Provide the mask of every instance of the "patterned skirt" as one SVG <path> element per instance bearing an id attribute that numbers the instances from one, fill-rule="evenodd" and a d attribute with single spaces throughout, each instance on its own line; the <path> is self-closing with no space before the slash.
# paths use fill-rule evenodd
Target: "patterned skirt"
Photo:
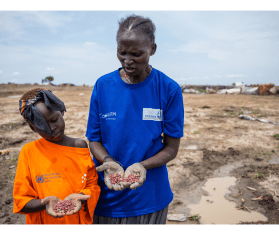
<path id="1" fill-rule="evenodd" d="M 116 218 L 100 216 L 96 215 L 93 216 L 93 224 L 166 224 L 167 215 L 168 211 L 168 205 L 167 207 L 159 211 L 152 213 L 144 215 L 133 217 Z"/>

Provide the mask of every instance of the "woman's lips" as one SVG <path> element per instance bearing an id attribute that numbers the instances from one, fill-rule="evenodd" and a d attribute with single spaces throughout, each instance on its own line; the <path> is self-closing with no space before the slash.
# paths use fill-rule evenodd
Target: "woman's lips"
<path id="1" fill-rule="evenodd" d="M 131 73 L 135 71 L 135 68 L 130 67 L 126 67 L 125 70 L 126 73 Z"/>

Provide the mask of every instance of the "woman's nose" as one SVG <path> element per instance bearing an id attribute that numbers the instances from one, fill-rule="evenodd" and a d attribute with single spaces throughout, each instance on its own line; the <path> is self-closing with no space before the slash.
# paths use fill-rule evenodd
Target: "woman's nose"
<path id="1" fill-rule="evenodd" d="M 133 60 L 128 57 L 127 56 L 124 60 L 124 63 L 128 65 L 131 65 L 133 62 Z"/>

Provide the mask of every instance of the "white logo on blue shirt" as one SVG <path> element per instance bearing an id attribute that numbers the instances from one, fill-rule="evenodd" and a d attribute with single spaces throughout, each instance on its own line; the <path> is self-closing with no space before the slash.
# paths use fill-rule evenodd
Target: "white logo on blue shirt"
<path id="1" fill-rule="evenodd" d="M 141 119 L 146 120 L 161 121 L 162 121 L 162 110 L 158 109 L 147 108 L 143 108 L 143 118 Z"/>
<path id="2" fill-rule="evenodd" d="M 116 120 L 116 112 L 108 112 L 110 113 L 103 114 L 101 113 L 99 114 L 100 118 L 108 120 Z"/>

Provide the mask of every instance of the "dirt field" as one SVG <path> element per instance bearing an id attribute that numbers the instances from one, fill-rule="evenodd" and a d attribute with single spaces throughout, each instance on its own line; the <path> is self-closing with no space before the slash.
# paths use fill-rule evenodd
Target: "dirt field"
<path id="1" fill-rule="evenodd" d="M 203 223 L 203 213 L 199 214 L 199 220 L 192 220 L 188 217 L 195 215 L 189 205 L 198 205 L 204 197 L 210 198 L 213 192 L 218 192 L 220 185 L 213 186 L 212 193 L 204 188 L 209 179 L 213 180 L 217 178 L 234 179 L 234 184 L 228 188 L 229 192 L 224 195 L 225 200 L 234 203 L 235 210 L 244 212 L 247 217 L 253 212 L 257 212 L 267 217 L 267 221 L 252 221 L 248 222 L 244 218 L 240 223 L 260 223 L 279 224 L 279 178 L 279 139 L 273 136 L 279 133 L 279 126 L 263 122 L 242 120 L 237 116 L 242 112 L 250 116 L 266 119 L 279 123 L 279 96 L 271 96 L 198 94 L 183 94 L 184 98 L 185 117 L 184 124 L 184 134 L 177 157 L 167 164 L 172 190 L 174 194 L 174 198 L 169 207 L 169 214 L 185 214 L 188 218 L 185 222 L 168 221 L 168 224 L 194 224 Z M 0 89 L 0 150 L 9 149 L 10 155 L 0 155 L 0 224 L 25 224 L 25 216 L 12 213 L 13 202 L 12 195 L 13 185 L 19 152 L 26 143 L 38 139 L 38 135 L 31 130 L 20 115 L 18 109 L 18 100 L 23 93 L 39 86 L 29 85 L 1 84 Z M 73 137 L 78 137 L 86 140 L 85 134 L 92 87 L 66 87 L 42 86 L 51 90 L 64 101 L 67 111 L 64 116 L 66 127 L 66 134 Z M 217 212 L 220 208 L 214 199 L 207 200 Z M 226 224 L 234 224 L 233 220 Z M 253 202 L 252 198 L 259 198 Z M 252 190 L 246 186 L 256 189 Z"/>

